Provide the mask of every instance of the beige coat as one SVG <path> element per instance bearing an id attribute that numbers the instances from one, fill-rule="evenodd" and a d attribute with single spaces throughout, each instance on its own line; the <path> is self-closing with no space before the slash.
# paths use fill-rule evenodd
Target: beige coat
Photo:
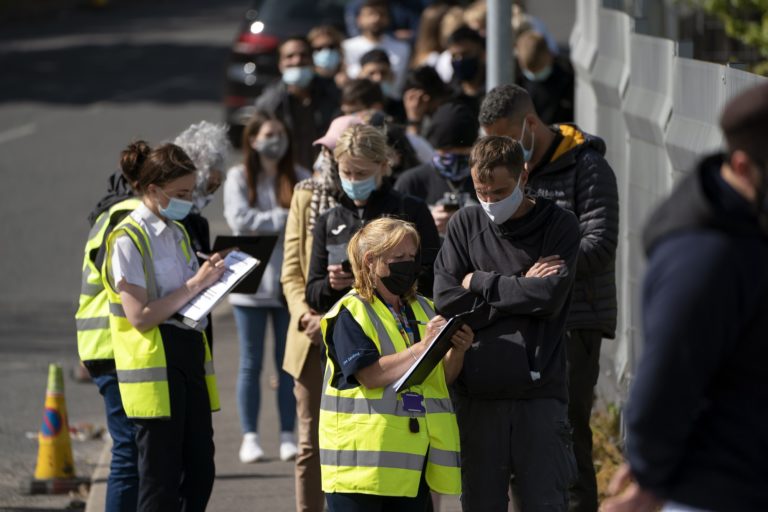
<path id="1" fill-rule="evenodd" d="M 285 352 L 283 363 L 283 369 L 295 378 L 299 378 L 312 342 L 303 332 L 299 331 L 299 320 L 310 309 L 305 300 L 306 283 L 311 255 L 312 237 L 308 227 L 312 191 L 299 189 L 294 191 L 285 227 L 284 256 L 282 265 L 281 280 L 284 295 L 287 301 L 291 317 L 287 336 Z"/>

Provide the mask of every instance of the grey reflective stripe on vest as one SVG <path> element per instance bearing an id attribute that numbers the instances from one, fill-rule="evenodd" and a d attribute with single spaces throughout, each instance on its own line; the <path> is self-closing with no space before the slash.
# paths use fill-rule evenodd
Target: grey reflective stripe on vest
<path id="1" fill-rule="evenodd" d="M 91 274 L 90 268 L 86 266 L 83 271 L 80 294 L 88 296 L 96 296 L 104 289 L 103 284 L 99 279 L 99 283 L 90 283 L 88 280 Z"/>
<path id="2" fill-rule="evenodd" d="M 98 234 L 101 229 L 110 218 L 110 214 L 106 211 L 99 215 L 99 216 L 89 232 L 89 242 Z"/>
<path id="3" fill-rule="evenodd" d="M 394 345 L 382 322 L 376 313 L 372 305 L 358 294 L 353 294 L 352 296 L 361 302 L 365 308 L 369 318 L 373 324 L 378 336 L 380 344 L 381 354 L 383 356 L 395 354 L 396 352 Z"/>
<path id="4" fill-rule="evenodd" d="M 426 299 L 420 295 L 416 295 L 416 298 L 421 307 L 425 312 L 430 319 L 436 315 L 435 311 Z"/>
<path id="5" fill-rule="evenodd" d="M 112 315 L 125 318 L 126 316 L 122 304 L 118 303 L 114 303 L 110 302 L 109 305 L 109 311 Z"/>
<path id="6" fill-rule="evenodd" d="M 76 319 L 76 325 L 77 331 L 83 331 L 99 329 L 105 329 L 109 328 L 109 317 L 94 317 L 90 318 L 82 318 Z"/>
<path id="7" fill-rule="evenodd" d="M 421 471 L 424 465 L 424 456 L 410 453 L 377 451 L 353 450 L 337 450 L 320 449 L 320 465 L 358 467 L 369 467 L 388 468 Z"/>
<path id="8" fill-rule="evenodd" d="M 205 375 L 214 375 L 214 369 L 213 362 L 211 359 L 210 361 L 206 361 L 204 364 Z"/>
<path id="9" fill-rule="evenodd" d="M 153 368 L 135 369 L 131 370 L 119 369 L 117 371 L 117 376 L 120 383 L 137 383 L 158 382 L 167 381 L 167 371 L 165 367 L 155 367 Z"/>
<path id="10" fill-rule="evenodd" d="M 450 467 L 460 467 L 460 452 L 441 450 L 430 446 L 428 456 L 429 463 Z"/>
<path id="11" fill-rule="evenodd" d="M 348 414 L 384 414 L 405 417 L 423 417 L 426 413 L 405 411 L 402 401 L 397 400 L 396 394 L 391 386 L 387 386 L 382 399 L 372 399 L 337 396 L 324 394 L 321 400 L 321 409 L 327 411 Z M 432 414 L 453 412 L 452 404 L 450 399 L 424 398 L 426 412 Z"/>
<path id="12" fill-rule="evenodd" d="M 158 298 L 158 295 L 156 281 L 150 247 L 148 246 L 146 238 L 141 229 L 131 224 L 127 224 L 123 227 L 134 234 L 140 245 L 139 249 L 142 256 L 144 270 L 147 287 L 147 297 L 150 302 Z"/>

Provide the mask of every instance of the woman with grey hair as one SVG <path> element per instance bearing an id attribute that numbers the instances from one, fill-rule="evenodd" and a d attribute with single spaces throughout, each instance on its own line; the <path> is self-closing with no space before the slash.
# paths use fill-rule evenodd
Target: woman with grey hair
<path id="1" fill-rule="evenodd" d="M 204 120 L 190 126 L 174 140 L 174 144 L 180 146 L 191 159 L 197 168 L 197 179 L 193 199 L 198 213 L 210 203 L 215 192 L 220 186 L 223 181 L 223 168 L 226 155 L 230 148 L 225 125 L 218 125 Z"/>
<path id="2" fill-rule="evenodd" d="M 193 124 L 176 137 L 174 143 L 183 149 L 193 162 L 196 168 L 196 183 L 192 198 L 194 206 L 191 212 L 181 221 L 190 236 L 192 248 L 195 252 L 209 254 L 211 250 L 209 225 L 207 219 L 203 217 L 201 212 L 211 201 L 215 193 L 222 184 L 224 176 L 223 171 L 226 155 L 230 147 L 226 132 L 226 127 L 206 121 Z M 212 321 L 209 314 L 206 333 L 211 351 L 213 348 Z M 198 258 L 201 265 L 203 260 Z"/>

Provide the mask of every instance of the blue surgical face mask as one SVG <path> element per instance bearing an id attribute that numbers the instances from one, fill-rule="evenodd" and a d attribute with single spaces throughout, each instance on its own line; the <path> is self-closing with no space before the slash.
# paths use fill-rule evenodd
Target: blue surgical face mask
<path id="1" fill-rule="evenodd" d="M 160 190 L 169 200 L 168 205 L 164 208 L 158 205 L 158 210 L 161 215 L 167 219 L 179 221 L 185 218 L 190 212 L 194 205 L 195 204 L 191 201 L 184 200 L 168 196 L 161 188 Z"/>
<path id="2" fill-rule="evenodd" d="M 372 192 L 377 189 L 377 176 L 375 175 L 366 179 L 358 181 L 351 181 L 344 178 L 340 178 L 343 191 L 350 199 L 363 201 L 368 199 Z"/>
<path id="3" fill-rule="evenodd" d="M 509 196 L 499 201 L 491 203 L 485 202 L 478 197 L 481 206 L 492 222 L 496 224 L 502 224 L 513 216 L 517 211 L 522 203 L 524 196 L 518 182 L 513 191 Z"/>
<path id="4" fill-rule="evenodd" d="M 524 145 L 526 130 L 527 132 L 527 119 L 524 119 L 523 123 L 521 136 L 520 141 L 520 145 L 523 152 L 524 160 L 526 163 L 530 161 L 533 155 L 535 144 L 535 138 L 531 131 L 531 147 L 527 150 Z"/>
<path id="5" fill-rule="evenodd" d="M 526 69 L 521 69 L 522 72 L 526 79 L 532 82 L 544 82 L 551 76 L 553 69 L 552 65 L 548 65 L 537 72 L 532 72 Z"/>
<path id="6" fill-rule="evenodd" d="M 303 66 L 301 67 L 289 67 L 284 70 L 282 74 L 282 81 L 287 85 L 294 85 L 303 88 L 307 87 L 313 78 L 314 76 L 314 70 L 309 66 Z"/>
<path id="7" fill-rule="evenodd" d="M 469 158 L 467 155 L 448 153 L 443 154 L 435 154 L 432 160 L 433 164 L 443 177 L 447 178 L 448 180 L 456 182 L 467 178 L 470 174 Z"/>
<path id="8" fill-rule="evenodd" d="M 335 71 L 338 67 L 341 61 L 341 55 L 338 49 L 324 48 L 313 53 L 313 61 L 315 66 L 327 71 Z"/>

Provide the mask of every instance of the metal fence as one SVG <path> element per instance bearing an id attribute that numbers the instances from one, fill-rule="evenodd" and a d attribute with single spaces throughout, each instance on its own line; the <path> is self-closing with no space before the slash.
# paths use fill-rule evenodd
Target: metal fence
<path id="1" fill-rule="evenodd" d="M 674 41 L 633 33 L 633 18 L 625 13 L 601 7 L 601 0 L 576 0 L 576 22 L 570 39 L 571 57 L 576 74 L 576 121 L 585 130 L 603 138 L 607 145 L 606 157 L 617 174 L 621 212 L 620 219 L 621 238 L 617 256 L 617 274 L 619 309 L 617 340 L 603 343 L 603 361 L 610 361 L 612 368 L 603 369 L 616 378 L 620 390 L 626 388 L 631 379 L 642 344 L 640 309 L 640 293 L 645 261 L 641 240 L 643 226 L 653 207 L 670 192 L 675 182 L 692 168 L 701 155 L 722 147 L 723 139 L 718 126 L 719 113 L 727 100 L 742 90 L 765 79 L 756 75 L 719 65 L 679 57 L 677 45 Z"/>

